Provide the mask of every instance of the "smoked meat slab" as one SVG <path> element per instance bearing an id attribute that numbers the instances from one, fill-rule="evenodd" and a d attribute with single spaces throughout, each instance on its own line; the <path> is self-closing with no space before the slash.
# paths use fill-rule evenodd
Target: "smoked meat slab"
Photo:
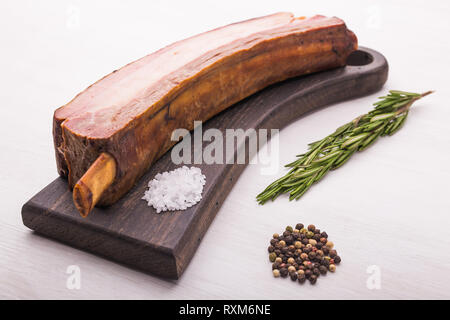
<path id="1" fill-rule="evenodd" d="M 71 189 L 103 152 L 115 159 L 115 178 L 103 188 L 100 195 L 95 195 L 96 203 L 104 206 L 112 204 L 132 188 L 137 181 L 175 142 L 171 140 L 172 131 L 180 128 L 192 130 L 195 120 L 205 121 L 237 102 L 274 83 L 297 76 L 343 66 L 349 54 L 357 49 L 357 39 L 340 18 L 317 16 L 309 18 L 296 18 L 290 13 L 278 13 L 229 25 L 177 42 L 127 65 L 96 82 L 54 113 L 53 132 L 58 171 L 62 177 L 67 177 Z"/>

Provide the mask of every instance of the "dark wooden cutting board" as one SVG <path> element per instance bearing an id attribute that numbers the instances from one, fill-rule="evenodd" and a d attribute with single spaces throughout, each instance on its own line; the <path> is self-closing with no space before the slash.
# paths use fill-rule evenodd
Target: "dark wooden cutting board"
<path id="1" fill-rule="evenodd" d="M 58 178 L 37 194 L 22 207 L 23 224 L 38 233 L 63 242 L 67 244 L 102 256 L 138 269 L 167 278 L 178 279 L 189 263 L 205 233 L 231 189 L 246 165 L 206 164 L 197 165 L 206 176 L 203 198 L 198 204 L 184 211 L 167 212 L 158 214 L 141 199 L 149 181 L 159 172 L 172 170 L 180 166 L 172 163 L 169 152 L 155 163 L 147 173 L 130 192 L 114 205 L 106 208 L 95 208 L 87 218 L 81 218 L 72 201 L 72 195 L 65 180 Z M 217 128 L 223 132 L 227 129 L 244 129 L 255 128 L 280 129 L 311 111 L 340 101 L 370 94 L 380 89 L 387 79 L 388 66 L 386 59 L 378 52 L 365 48 L 361 48 L 350 56 L 346 67 L 292 79 L 272 86 L 240 102 L 203 124 L 203 132 L 209 128 Z"/>

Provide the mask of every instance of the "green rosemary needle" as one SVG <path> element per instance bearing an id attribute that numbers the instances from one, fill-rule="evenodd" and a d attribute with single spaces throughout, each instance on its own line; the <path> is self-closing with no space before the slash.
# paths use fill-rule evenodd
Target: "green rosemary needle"
<path id="1" fill-rule="evenodd" d="M 434 91 L 428 91 L 422 94 L 391 90 L 388 95 L 380 97 L 378 102 L 374 103 L 374 109 L 368 113 L 360 116 L 348 123 L 338 128 L 335 132 L 320 140 L 309 144 L 308 152 L 297 156 L 297 160 L 286 165 L 290 169 L 288 173 L 268 186 L 264 191 L 257 196 L 258 203 L 263 204 L 268 201 L 277 198 L 280 194 L 289 193 L 289 200 L 298 199 L 316 182 L 323 178 L 329 171 L 340 167 L 357 151 L 364 150 L 374 143 L 380 136 L 392 135 L 400 129 L 406 120 L 409 110 L 413 103 L 423 97 L 432 93 Z"/>

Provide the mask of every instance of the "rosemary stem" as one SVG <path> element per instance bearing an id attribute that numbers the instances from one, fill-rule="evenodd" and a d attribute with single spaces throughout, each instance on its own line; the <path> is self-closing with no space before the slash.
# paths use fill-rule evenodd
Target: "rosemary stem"
<path id="1" fill-rule="evenodd" d="M 337 169 L 347 162 L 356 151 L 363 151 L 375 142 L 381 136 L 392 135 L 402 127 L 414 102 L 434 92 L 435 91 L 427 91 L 421 94 L 395 90 L 391 90 L 387 96 L 380 97 L 378 102 L 374 103 L 375 108 L 366 114 L 361 115 L 350 122 L 340 127 L 323 139 L 309 144 L 309 150 L 305 153 L 298 156 L 296 160 L 286 165 L 290 169 L 288 173 L 271 184 L 255 198 L 262 205 L 269 200 L 275 200 L 280 194 L 289 193 L 289 200 L 301 198 L 313 184 L 319 181 L 331 170 Z"/>

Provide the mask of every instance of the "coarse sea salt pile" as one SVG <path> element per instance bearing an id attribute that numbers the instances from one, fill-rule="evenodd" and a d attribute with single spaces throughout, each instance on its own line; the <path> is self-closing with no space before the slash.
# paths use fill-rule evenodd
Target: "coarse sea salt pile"
<path id="1" fill-rule="evenodd" d="M 157 213 L 164 211 L 184 210 L 198 203 L 202 198 L 202 193 L 206 178 L 202 173 L 200 169 L 201 168 L 184 166 L 169 172 L 159 173 L 148 184 L 149 189 L 145 193 L 142 199 L 146 200 L 149 206 L 152 206 L 156 209 Z"/>

